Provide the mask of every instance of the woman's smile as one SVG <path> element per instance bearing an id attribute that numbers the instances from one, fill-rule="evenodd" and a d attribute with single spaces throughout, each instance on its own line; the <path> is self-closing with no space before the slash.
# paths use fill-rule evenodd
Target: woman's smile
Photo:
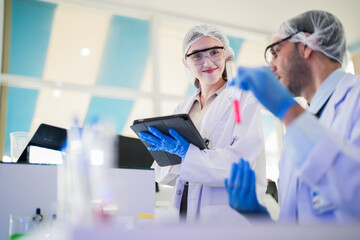
<path id="1" fill-rule="evenodd" d="M 212 73 L 216 71 L 217 69 L 218 68 L 213 68 L 211 69 L 203 70 L 203 72 L 211 74 Z"/>

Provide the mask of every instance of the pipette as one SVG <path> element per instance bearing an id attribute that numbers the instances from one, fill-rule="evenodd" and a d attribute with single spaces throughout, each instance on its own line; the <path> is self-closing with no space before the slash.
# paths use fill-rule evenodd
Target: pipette
<path id="1" fill-rule="evenodd" d="M 241 122 L 240 107 L 240 97 L 239 90 L 234 85 L 233 90 L 233 97 L 232 104 L 233 102 L 234 120 L 237 125 L 238 124 Z M 236 76 L 234 62 L 232 61 L 227 61 L 226 64 L 226 71 L 228 79 L 228 81 L 231 81 Z"/>

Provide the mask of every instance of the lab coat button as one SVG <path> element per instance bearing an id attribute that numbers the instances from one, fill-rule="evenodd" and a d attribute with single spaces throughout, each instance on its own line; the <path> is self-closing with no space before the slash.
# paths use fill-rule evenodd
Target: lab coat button
<path id="1" fill-rule="evenodd" d="M 177 190 L 176 193 L 177 195 L 181 195 L 181 190 Z"/>

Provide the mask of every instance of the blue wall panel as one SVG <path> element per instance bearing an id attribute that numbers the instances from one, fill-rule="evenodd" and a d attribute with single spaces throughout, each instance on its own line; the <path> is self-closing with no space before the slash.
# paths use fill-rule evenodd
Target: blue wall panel
<path id="1" fill-rule="evenodd" d="M 34 77 L 42 77 L 46 59 L 54 12 L 56 8 L 56 4 L 41 1 L 19 0 L 12 0 L 11 21 L 10 51 L 9 60 L 9 74 L 22 75 Z M 24 89 L 23 88 L 9 87 L 8 96 L 5 137 L 5 154 L 10 156 L 10 133 L 16 131 L 29 131 L 31 126 L 38 96 L 38 90 Z"/>
<path id="2" fill-rule="evenodd" d="M 354 53 L 359 50 L 360 50 L 360 41 L 358 41 L 356 42 L 350 46 L 349 46 L 348 50 L 349 48 L 350 53 Z"/>
<path id="3" fill-rule="evenodd" d="M 85 117 L 84 125 L 90 124 L 93 119 L 97 119 L 115 124 L 116 128 L 116 133 L 121 134 L 123 128 L 128 118 L 130 112 L 133 106 L 134 101 L 126 100 L 115 99 L 96 97 L 92 97 L 86 118 Z"/>
<path id="4" fill-rule="evenodd" d="M 19 75 L 23 75 L 35 77 L 42 77 L 46 59 L 48 47 L 52 24 L 54 12 L 56 8 L 56 4 L 38 1 L 20 0 L 12 0 L 12 7 L 11 29 L 10 48 L 10 52 L 9 73 Z"/>
<path id="5" fill-rule="evenodd" d="M 231 47 L 234 51 L 235 59 L 235 63 L 237 58 L 239 52 L 240 52 L 242 45 L 244 41 L 245 40 L 240 38 L 234 37 L 228 36 L 228 37 L 230 44 Z"/>
<path id="6" fill-rule="evenodd" d="M 10 133 L 17 131 L 23 131 L 27 132 L 31 130 L 30 129 L 35 109 L 38 96 L 38 90 L 26 89 L 23 88 L 9 87 L 8 92 L 8 101 L 7 110 L 6 125 L 5 148 L 5 155 L 10 156 Z"/>
<path id="7" fill-rule="evenodd" d="M 144 20 L 134 19 L 115 15 L 113 16 L 110 24 L 106 43 L 101 66 L 97 82 L 97 84 L 115 86 L 127 88 L 138 89 L 144 74 L 149 54 L 149 22 Z"/>

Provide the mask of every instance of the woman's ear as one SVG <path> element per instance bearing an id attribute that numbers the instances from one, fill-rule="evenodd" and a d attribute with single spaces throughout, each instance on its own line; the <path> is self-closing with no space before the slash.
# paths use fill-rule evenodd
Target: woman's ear
<path id="1" fill-rule="evenodd" d="M 234 60 L 234 52 L 232 48 L 230 47 L 228 47 L 225 51 L 225 62 L 231 60 L 235 61 Z"/>
<path id="2" fill-rule="evenodd" d="M 183 57 L 182 62 L 187 69 L 191 69 L 190 68 L 186 60 L 185 60 Z"/>

